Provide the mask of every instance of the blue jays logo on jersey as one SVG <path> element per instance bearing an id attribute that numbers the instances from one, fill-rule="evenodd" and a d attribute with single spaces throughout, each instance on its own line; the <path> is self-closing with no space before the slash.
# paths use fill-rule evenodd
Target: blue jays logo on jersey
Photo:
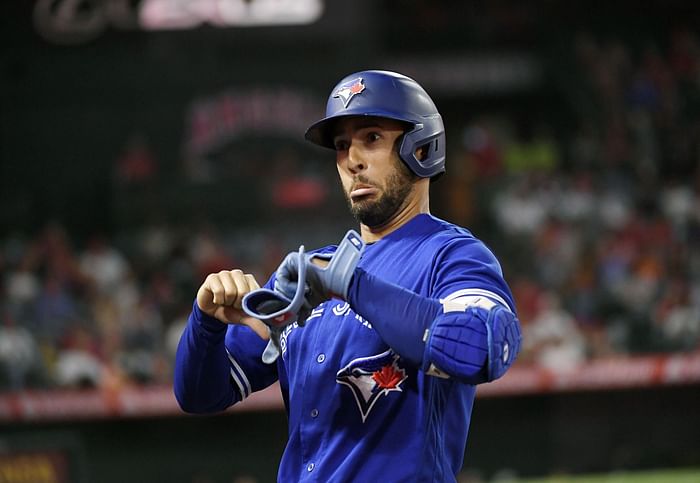
<path id="1" fill-rule="evenodd" d="M 355 359 L 348 364 L 337 373 L 336 378 L 337 383 L 345 385 L 350 388 L 356 401 L 364 422 L 375 404 L 381 396 L 385 396 L 394 391 L 402 392 L 401 384 L 407 379 L 406 371 L 398 365 L 399 356 L 390 349 L 377 355 Z"/>
<path id="2" fill-rule="evenodd" d="M 360 77 L 359 77 L 339 87 L 337 91 L 334 93 L 333 97 L 340 98 L 343 104 L 346 109 L 351 100 L 354 96 L 359 94 L 363 92 L 365 88 L 364 80 Z"/>

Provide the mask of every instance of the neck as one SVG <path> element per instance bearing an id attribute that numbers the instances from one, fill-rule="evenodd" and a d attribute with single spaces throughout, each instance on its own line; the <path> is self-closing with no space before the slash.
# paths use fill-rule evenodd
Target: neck
<path id="1" fill-rule="evenodd" d="M 405 201 L 393 216 L 388 219 L 384 224 L 378 226 L 370 227 L 363 224 L 360 227 L 363 240 L 367 243 L 375 242 L 388 235 L 402 226 L 419 214 L 429 214 L 429 178 L 418 180 L 414 186 L 414 188 Z"/>

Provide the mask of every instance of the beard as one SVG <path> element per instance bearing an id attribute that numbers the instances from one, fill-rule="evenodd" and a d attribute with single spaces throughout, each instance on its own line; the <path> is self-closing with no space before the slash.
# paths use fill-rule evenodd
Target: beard
<path id="1" fill-rule="evenodd" d="M 409 194 L 413 189 L 413 183 L 416 177 L 403 162 L 397 159 L 395 162 L 396 170 L 387 180 L 383 189 L 362 175 L 356 177 L 353 184 L 358 183 L 366 184 L 382 190 L 378 200 L 361 200 L 353 202 L 349 195 L 353 188 L 347 191 L 343 190 L 347 202 L 351 213 L 358 222 L 368 227 L 378 227 L 384 225 L 396 214 L 406 201 Z"/>

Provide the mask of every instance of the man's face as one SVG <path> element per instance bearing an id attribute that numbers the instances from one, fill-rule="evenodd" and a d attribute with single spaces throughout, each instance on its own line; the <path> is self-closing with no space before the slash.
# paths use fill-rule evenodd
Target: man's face
<path id="1" fill-rule="evenodd" d="M 369 227 L 383 226 L 403 206 L 413 189 L 415 176 L 399 158 L 395 145 L 397 140 L 405 132 L 405 125 L 398 121 L 373 117 L 350 117 L 339 120 L 335 128 L 334 142 L 336 150 L 337 167 L 345 196 L 352 214 L 359 222 Z"/>

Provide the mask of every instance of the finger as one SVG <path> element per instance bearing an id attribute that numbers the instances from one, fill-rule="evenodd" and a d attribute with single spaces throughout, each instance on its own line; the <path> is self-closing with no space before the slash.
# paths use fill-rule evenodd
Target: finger
<path id="1" fill-rule="evenodd" d="M 213 304 L 213 294 L 209 286 L 209 280 L 208 277 L 200 287 L 197 293 L 197 303 L 200 309 L 206 313 L 210 310 Z"/>
<path id="2" fill-rule="evenodd" d="M 230 306 L 226 307 L 220 307 L 220 320 L 223 320 L 227 323 L 245 325 L 249 327 L 260 337 L 265 340 L 269 340 L 269 331 L 267 326 L 263 322 L 256 318 L 247 316 L 241 311 Z"/>
<path id="3" fill-rule="evenodd" d="M 275 280 L 274 287 L 275 290 L 283 294 L 290 299 L 294 297 L 297 287 L 297 282 L 293 282 L 279 278 Z"/>
<path id="4" fill-rule="evenodd" d="M 213 303 L 216 305 L 224 305 L 225 297 L 225 290 L 223 285 L 218 274 L 211 274 L 208 278 L 208 285 L 213 295 Z"/>
<path id="5" fill-rule="evenodd" d="M 235 284 L 237 291 L 237 295 L 235 299 L 232 304 L 235 308 L 240 309 L 242 308 L 241 302 L 243 297 L 250 291 L 247 279 L 244 273 L 240 270 L 233 270 L 231 273 L 232 280 Z"/>
<path id="6" fill-rule="evenodd" d="M 252 317 L 244 317 L 241 319 L 241 323 L 249 327 L 260 337 L 264 340 L 269 340 L 269 331 L 267 326 L 263 322 L 256 318 Z"/>
<path id="7" fill-rule="evenodd" d="M 255 278 L 252 274 L 245 274 L 246 281 L 250 291 L 256 290 L 260 288 L 260 286 Z"/>
<path id="8" fill-rule="evenodd" d="M 297 277 L 298 269 L 297 253 L 291 253 L 287 255 L 287 256 L 279 267 L 277 271 L 277 278 L 285 282 L 296 281 Z"/>
<path id="9" fill-rule="evenodd" d="M 224 301 L 223 305 L 229 306 L 234 304 L 235 300 L 238 295 L 239 291 L 233 277 L 232 273 L 228 271 L 220 271 L 219 274 L 219 279 L 223 285 L 224 291 Z"/>
<path id="10" fill-rule="evenodd" d="M 223 306 L 219 308 L 220 320 L 224 320 L 226 323 L 233 324 L 237 324 L 241 323 L 242 318 L 246 316 L 244 312 L 231 306 Z"/>
<path id="11" fill-rule="evenodd" d="M 328 259 L 316 257 L 312 257 L 310 260 L 312 264 L 313 264 L 321 268 L 324 268 L 328 266 L 330 262 Z"/>

